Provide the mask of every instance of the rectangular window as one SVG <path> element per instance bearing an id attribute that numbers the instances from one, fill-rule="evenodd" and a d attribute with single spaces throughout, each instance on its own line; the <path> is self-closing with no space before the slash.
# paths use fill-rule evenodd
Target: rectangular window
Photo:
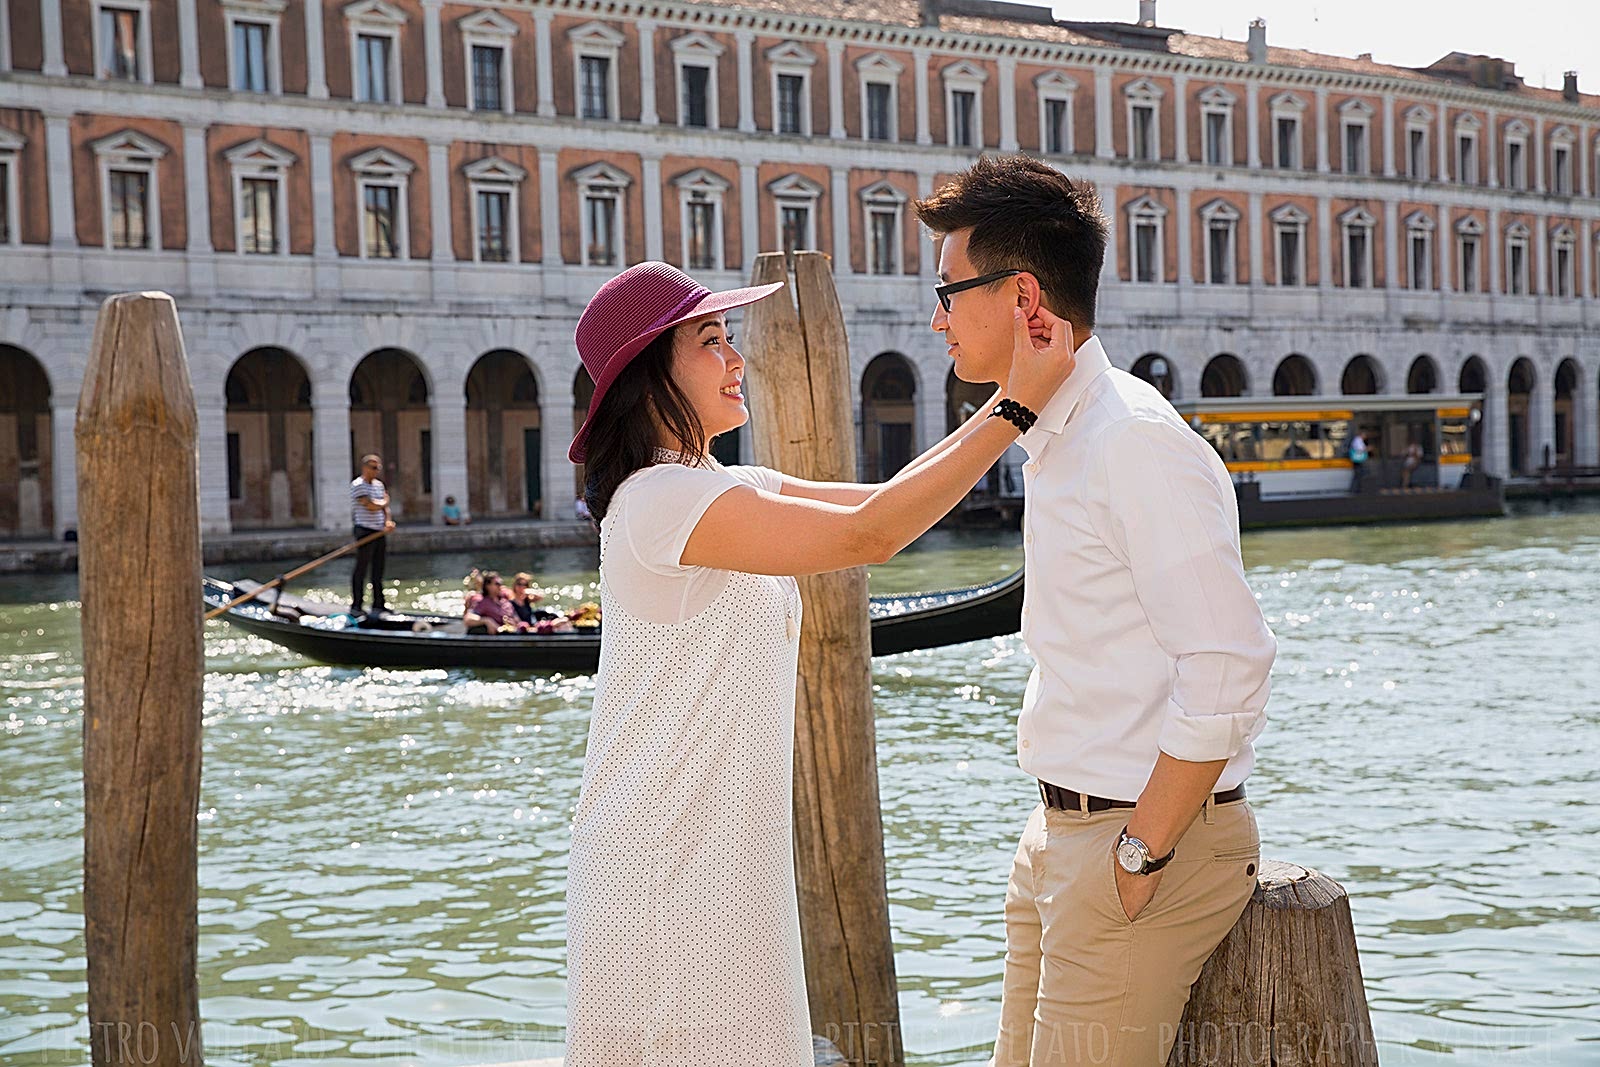
<path id="1" fill-rule="evenodd" d="M 1552 153 L 1552 192 L 1558 195 L 1571 195 L 1572 191 L 1571 170 L 1570 162 L 1571 156 L 1569 149 L 1564 146 L 1555 146 Z"/>
<path id="2" fill-rule="evenodd" d="M 1297 287 L 1303 283 L 1300 274 L 1300 248 L 1301 232 L 1298 226 L 1281 226 L 1278 232 L 1278 247 L 1279 284 L 1283 286 Z"/>
<path id="3" fill-rule="evenodd" d="M 1345 126 L 1345 146 L 1344 169 L 1346 173 L 1365 173 L 1368 169 L 1366 161 L 1366 139 L 1367 129 L 1364 125 L 1350 124 Z"/>
<path id="4" fill-rule="evenodd" d="M 1281 169 L 1294 169 L 1298 168 L 1299 130 L 1299 121 L 1291 117 L 1279 117 L 1276 121 L 1276 166 Z"/>
<path id="5" fill-rule="evenodd" d="M 778 99 L 778 133 L 784 134 L 798 135 L 802 133 L 803 97 L 805 79 L 797 75 L 779 75 L 777 79 Z"/>
<path id="6" fill-rule="evenodd" d="M 230 501 L 243 500 L 241 442 L 241 435 L 237 432 L 226 432 L 226 457 L 228 496 Z"/>
<path id="7" fill-rule="evenodd" d="M 1213 284 L 1229 284 L 1232 279 L 1232 224 L 1223 220 L 1212 220 L 1208 225 L 1208 246 L 1209 282 Z"/>
<path id="8" fill-rule="evenodd" d="M 874 210 L 869 215 L 870 223 L 871 259 L 869 266 L 870 273 L 881 275 L 889 275 L 895 273 L 896 265 L 896 214 L 891 211 Z"/>
<path id="9" fill-rule="evenodd" d="M 1065 154 L 1071 151 L 1069 121 L 1068 100 L 1056 98 L 1045 100 L 1045 151 L 1049 154 Z"/>
<path id="10" fill-rule="evenodd" d="M 613 196 L 591 196 L 586 197 L 586 210 L 588 221 L 590 241 L 587 259 L 589 265 L 615 266 L 618 260 L 617 239 L 617 201 Z"/>
<path id="11" fill-rule="evenodd" d="M 272 28 L 269 24 L 239 20 L 233 23 L 234 69 L 234 89 L 240 91 L 264 93 L 272 91 L 268 63 L 268 53 Z"/>
<path id="12" fill-rule="evenodd" d="M 474 110 L 500 111 L 504 109 L 503 88 L 503 65 L 506 51 L 501 47 L 490 45 L 473 45 L 471 49 L 472 73 L 472 106 Z"/>
<path id="13" fill-rule="evenodd" d="M 951 93 L 952 119 L 952 144 L 959 147 L 973 147 L 975 139 L 975 122 L 976 94 L 971 91 L 958 90 Z"/>
<path id="14" fill-rule="evenodd" d="M 1426 130 L 1410 129 L 1408 133 L 1408 174 L 1412 180 L 1425 180 L 1428 176 L 1427 143 Z"/>
<path id="15" fill-rule="evenodd" d="M 142 74 L 139 64 L 139 25 L 140 12 L 104 6 L 101 10 L 101 41 L 100 76 L 107 79 L 130 80 L 142 80 Z"/>
<path id="16" fill-rule="evenodd" d="M 709 95 L 710 69 L 703 66 L 686 66 L 682 68 L 683 78 L 683 105 L 684 125 L 703 128 L 709 128 Z"/>
<path id="17" fill-rule="evenodd" d="M 366 254 L 369 258 L 396 258 L 400 255 L 399 240 L 399 188 L 392 185 L 370 184 L 364 186 L 363 197 L 363 237 Z"/>
<path id="18" fill-rule="evenodd" d="M 805 250 L 809 242 L 808 234 L 809 228 L 809 208 L 805 206 L 784 206 L 781 210 L 783 248 L 785 252 L 791 254 L 798 250 Z"/>
<path id="19" fill-rule="evenodd" d="M 1457 137 L 1457 180 L 1464 184 L 1477 184 L 1477 161 L 1476 142 L 1475 138 L 1463 135 Z"/>
<path id="20" fill-rule="evenodd" d="M 1154 107 L 1146 105 L 1139 105 L 1132 108 L 1133 159 L 1146 161 L 1154 159 L 1154 145 L 1153 140 L 1155 113 Z"/>
<path id="21" fill-rule="evenodd" d="M 1555 291 L 1556 296 L 1565 298 L 1573 295 L 1572 276 L 1572 253 L 1570 248 L 1564 245 L 1556 246 L 1554 255 Z"/>
<path id="22" fill-rule="evenodd" d="M 12 221 L 9 214 L 11 170 L 9 160 L 0 160 L 0 244 L 10 243 L 12 239 Z"/>
<path id="23" fill-rule="evenodd" d="M 477 236 L 479 260 L 483 262 L 509 262 L 511 255 L 511 193 L 507 190 L 479 189 L 476 194 L 478 232 Z"/>
<path id="24" fill-rule="evenodd" d="M 384 103 L 390 102 L 390 74 L 392 39 L 384 35 L 360 34 L 357 39 L 357 60 L 356 97 L 357 101 Z"/>
<path id="25" fill-rule="evenodd" d="M 1461 238 L 1461 266 L 1460 289 L 1464 292 L 1477 292 L 1480 288 L 1478 273 L 1478 257 L 1479 243 L 1477 237 L 1468 235 Z"/>
<path id="26" fill-rule="evenodd" d="M 1210 165 L 1229 165 L 1231 161 L 1231 147 L 1228 142 L 1227 115 L 1221 112 L 1211 111 L 1205 114 L 1205 140 L 1206 163 Z"/>
<path id="27" fill-rule="evenodd" d="M 690 270 L 705 270 L 714 268 L 716 264 L 715 249 L 715 205 L 707 201 L 692 201 L 688 206 L 688 220 L 689 230 L 688 265 Z"/>
<path id="28" fill-rule="evenodd" d="M 1412 234 L 1409 239 L 1410 281 L 1412 290 L 1425 290 L 1431 288 L 1431 258 L 1429 254 L 1429 243 L 1425 234 Z"/>
<path id="29" fill-rule="evenodd" d="M 151 247 L 148 220 L 149 175 L 145 171 L 113 170 L 108 173 L 111 232 L 111 246 L 116 249 L 146 249 Z"/>
<path id="30" fill-rule="evenodd" d="M 1368 237 L 1367 229 L 1360 227 L 1347 228 L 1346 240 L 1347 248 L 1346 268 L 1347 286 L 1351 288 L 1366 288 L 1369 284 L 1367 271 Z"/>
<path id="31" fill-rule="evenodd" d="M 581 83 L 582 87 L 581 118 L 607 120 L 611 118 L 609 82 L 610 78 L 610 58 L 597 56 L 582 56 L 581 61 Z"/>
<path id="32" fill-rule="evenodd" d="M 1523 145 L 1519 142 L 1507 143 L 1506 154 L 1507 161 L 1505 178 L 1507 187 L 1520 190 L 1524 186 L 1523 175 Z"/>
<path id="33" fill-rule="evenodd" d="M 1135 280 L 1139 282 L 1157 282 L 1158 228 L 1155 220 L 1141 220 L 1135 223 L 1135 261 L 1134 270 Z"/>
<path id="34" fill-rule="evenodd" d="M 1508 287 L 1511 295 L 1523 295 L 1526 289 L 1525 278 L 1525 266 L 1526 252 L 1525 245 L 1519 242 L 1508 245 Z"/>
<path id="35" fill-rule="evenodd" d="M 241 251 L 247 254 L 277 254 L 280 250 L 276 228 L 278 213 L 279 181 L 274 178 L 245 178 L 240 181 L 241 209 L 241 224 L 240 229 Z"/>
<path id="36" fill-rule="evenodd" d="M 892 125 L 892 86 L 886 83 L 874 82 L 867 84 L 867 138 L 873 140 L 887 141 L 891 139 Z"/>

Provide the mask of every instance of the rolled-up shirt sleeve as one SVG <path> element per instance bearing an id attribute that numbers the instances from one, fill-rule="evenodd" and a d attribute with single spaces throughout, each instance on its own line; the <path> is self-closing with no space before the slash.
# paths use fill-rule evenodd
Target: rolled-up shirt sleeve
<path id="1" fill-rule="evenodd" d="M 1097 518 L 1108 547 L 1130 570 L 1136 593 L 1157 641 L 1175 663 L 1175 676 L 1158 740 L 1160 750 L 1184 761 L 1201 762 L 1230 759 L 1263 731 L 1276 643 L 1244 575 L 1232 487 L 1219 477 L 1202 443 L 1187 427 L 1156 419 L 1130 418 L 1107 427 L 1099 448 L 1108 506 Z"/>

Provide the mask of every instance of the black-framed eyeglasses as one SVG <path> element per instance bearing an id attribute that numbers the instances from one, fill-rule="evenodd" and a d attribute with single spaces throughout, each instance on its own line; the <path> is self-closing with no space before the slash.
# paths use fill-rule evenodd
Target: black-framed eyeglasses
<path id="1" fill-rule="evenodd" d="M 947 314 L 952 310 L 950 297 L 954 294 L 1023 273 L 1023 271 L 1016 269 L 1008 269 L 994 272 L 969 279 L 934 286 L 934 291 Z"/>

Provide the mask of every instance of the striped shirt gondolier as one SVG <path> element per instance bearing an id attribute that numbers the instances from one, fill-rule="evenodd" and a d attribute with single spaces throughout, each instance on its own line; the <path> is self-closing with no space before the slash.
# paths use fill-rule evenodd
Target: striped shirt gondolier
<path id="1" fill-rule="evenodd" d="M 353 525 L 362 529 L 381 530 L 385 527 L 386 515 L 383 509 L 371 510 L 362 505 L 362 499 L 369 499 L 375 502 L 386 499 L 387 494 L 382 482 L 375 479 L 369 483 L 362 478 L 358 477 L 351 482 L 350 493 Z"/>

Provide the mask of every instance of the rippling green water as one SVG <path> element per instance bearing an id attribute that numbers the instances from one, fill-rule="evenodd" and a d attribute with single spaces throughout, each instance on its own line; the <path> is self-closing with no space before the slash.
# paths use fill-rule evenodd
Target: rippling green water
<path id="1" fill-rule="evenodd" d="M 1250 534 L 1245 562 L 1280 643 L 1270 715 L 1251 786 L 1267 854 L 1322 868 L 1349 888 L 1383 1064 L 1600 1063 L 1600 717 L 1600 515 L 1591 510 L 1532 512 L 1498 522 Z M 200 979 L 208 1064 L 245 1067 L 393 1063 L 439 1067 L 559 1054 L 563 1013 L 563 888 L 568 816 L 580 779 L 590 678 L 326 668 L 210 623 L 200 848 Z M 981 1063 L 997 1015 L 1003 942 L 999 913 L 1010 855 L 1035 794 L 1014 763 L 1014 716 L 1031 662 L 1015 638 L 876 660 L 883 811 L 906 1045 L 916 1064 Z M 0 578 L 0 1067 L 88 1061 L 81 897 L 81 681 L 73 579 Z M 593 556 L 578 550 L 526 556 L 393 558 L 402 603 L 452 610 L 472 563 L 534 570 L 559 601 L 592 595 Z M 1009 572 L 1020 556 L 1004 536 L 934 537 L 873 576 L 875 592 L 965 584 Z M 347 572 L 330 565 L 305 591 L 339 597 Z"/>

